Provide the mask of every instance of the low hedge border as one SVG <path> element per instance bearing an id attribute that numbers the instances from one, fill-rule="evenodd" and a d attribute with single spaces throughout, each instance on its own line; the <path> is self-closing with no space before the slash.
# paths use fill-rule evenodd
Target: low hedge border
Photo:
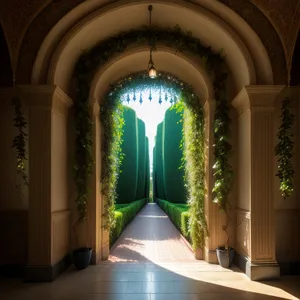
<path id="1" fill-rule="evenodd" d="M 191 242 L 191 238 L 189 230 L 189 220 L 190 216 L 189 211 L 189 205 L 185 204 L 183 204 L 173 203 L 165 200 L 159 199 L 157 199 L 157 203 L 161 208 L 170 218 L 173 223 L 185 238 L 190 242 Z"/>
<path id="2" fill-rule="evenodd" d="M 113 245 L 125 228 L 134 218 L 137 214 L 144 206 L 147 202 L 148 199 L 142 199 L 126 204 L 116 204 L 115 207 L 115 218 L 116 224 L 114 228 L 110 231 L 110 245 Z"/>

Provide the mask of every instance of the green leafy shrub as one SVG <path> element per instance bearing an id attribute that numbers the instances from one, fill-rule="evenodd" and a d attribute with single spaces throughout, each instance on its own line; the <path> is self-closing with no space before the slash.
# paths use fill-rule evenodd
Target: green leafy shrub
<path id="1" fill-rule="evenodd" d="M 116 204 L 115 209 L 115 225 L 110 231 L 110 244 L 112 245 L 117 239 L 121 234 L 125 228 L 134 218 L 147 202 L 147 199 L 142 199 L 130 203 L 128 204 Z"/>
<path id="2" fill-rule="evenodd" d="M 189 210 L 189 205 L 185 204 L 180 204 L 169 202 L 165 200 L 159 199 L 157 199 L 157 202 L 161 208 L 170 218 L 173 223 L 180 231 L 184 237 L 191 241 L 191 239 L 189 229 L 189 221 L 190 217 Z"/>

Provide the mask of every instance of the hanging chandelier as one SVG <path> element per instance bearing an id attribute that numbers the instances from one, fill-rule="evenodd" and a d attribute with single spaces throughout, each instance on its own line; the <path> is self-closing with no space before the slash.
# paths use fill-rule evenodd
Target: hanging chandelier
<path id="1" fill-rule="evenodd" d="M 150 53 L 150 59 L 148 65 L 148 73 L 150 78 L 156 78 L 157 74 L 156 67 L 155 69 L 154 63 L 152 59 L 152 54 L 154 46 L 153 46 L 151 38 L 152 36 L 150 33 L 149 37 Z M 152 5 L 150 5 L 148 6 L 149 16 L 149 29 L 151 33 L 151 22 L 152 12 L 153 8 Z"/>

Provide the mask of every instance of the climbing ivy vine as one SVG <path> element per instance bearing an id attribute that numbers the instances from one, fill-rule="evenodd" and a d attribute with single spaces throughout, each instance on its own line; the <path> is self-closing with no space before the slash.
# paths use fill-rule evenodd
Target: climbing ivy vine
<path id="1" fill-rule="evenodd" d="M 12 148 L 16 148 L 17 157 L 16 170 L 18 175 L 20 175 L 24 183 L 28 186 L 28 179 L 26 169 L 27 154 L 26 149 L 28 139 L 27 134 L 25 131 L 27 127 L 27 123 L 23 113 L 23 107 L 21 101 L 19 97 L 12 97 L 12 103 L 14 110 L 14 126 L 17 130 L 17 134 L 14 138 L 12 144 Z M 17 184 L 17 188 L 21 187 Z"/>
<path id="2" fill-rule="evenodd" d="M 291 101 L 290 97 L 286 97 L 282 103 L 281 112 L 281 123 L 277 134 L 278 142 L 275 148 L 275 153 L 278 158 L 278 171 L 276 175 L 279 177 L 280 183 L 280 190 L 284 198 L 290 197 L 293 192 L 293 178 L 295 172 L 292 165 L 293 151 L 293 146 L 294 146 L 292 129 L 293 125 L 294 116 L 291 111 L 292 107 Z"/>

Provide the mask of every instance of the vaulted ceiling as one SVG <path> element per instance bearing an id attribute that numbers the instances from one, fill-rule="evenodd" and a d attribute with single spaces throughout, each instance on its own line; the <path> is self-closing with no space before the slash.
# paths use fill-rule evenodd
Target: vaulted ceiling
<path id="1" fill-rule="evenodd" d="M 11 58 L 12 68 L 17 69 L 18 59 L 24 50 L 22 47 L 28 48 L 28 43 L 33 43 L 30 30 L 29 30 L 35 20 L 42 15 L 43 23 L 38 26 L 42 26 L 47 22 L 52 24 L 58 21 L 61 15 L 65 14 L 77 5 L 85 1 L 82 0 L 74 0 L 70 1 L 62 0 L 2 0 L 0 4 L 0 20 L 8 46 Z M 219 0 L 233 9 L 240 15 L 253 27 L 255 31 L 261 30 L 265 30 L 267 35 L 267 29 L 259 27 L 266 27 L 261 23 L 261 18 L 253 16 L 253 10 L 252 6 L 255 5 L 264 15 L 274 27 L 282 44 L 288 70 L 291 67 L 293 52 L 300 24 L 300 0 L 289 0 L 285 1 L 281 0 Z M 201 4 L 201 2 L 210 1 L 217 1 L 215 0 L 195 0 L 190 2 Z M 50 29 L 36 28 L 35 29 L 45 34 Z M 98 0 L 104 5 L 110 2 L 116 2 L 109 0 Z M 62 13 L 54 15 L 53 12 L 58 10 Z M 46 14 L 46 11 L 51 5 L 51 9 Z"/>

